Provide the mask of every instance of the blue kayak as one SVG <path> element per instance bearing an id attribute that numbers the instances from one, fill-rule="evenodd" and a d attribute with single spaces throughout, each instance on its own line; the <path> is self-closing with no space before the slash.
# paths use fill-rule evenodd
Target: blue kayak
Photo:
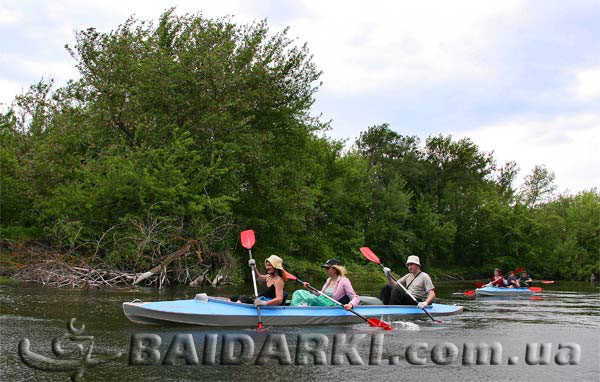
<path id="1" fill-rule="evenodd" d="M 147 324 L 176 323 L 218 327 L 245 326 L 256 326 L 258 318 L 255 305 L 237 303 L 217 298 L 197 295 L 195 299 L 189 300 L 149 302 L 136 301 L 123 303 L 123 310 L 127 318 L 133 322 Z M 338 306 L 262 306 L 261 311 L 263 325 L 275 326 L 339 324 L 347 324 L 363 322 L 360 318 Z M 379 318 L 384 317 L 389 320 L 427 318 L 422 309 L 412 305 L 359 305 L 353 310 L 368 318 Z M 463 306 L 438 304 L 434 303 L 426 308 L 427 312 L 434 316 L 442 316 L 456 314 L 462 312 Z"/>
<path id="2" fill-rule="evenodd" d="M 487 286 L 475 289 L 475 294 L 479 296 L 526 296 L 531 295 L 535 293 L 527 288 L 512 288 L 500 287 Z"/>

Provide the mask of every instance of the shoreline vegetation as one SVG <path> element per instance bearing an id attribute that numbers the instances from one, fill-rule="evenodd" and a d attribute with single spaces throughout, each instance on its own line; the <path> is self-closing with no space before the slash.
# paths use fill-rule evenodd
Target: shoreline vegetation
<path id="1" fill-rule="evenodd" d="M 426 138 L 404 135 L 384 123 L 367 127 L 353 143 L 326 136 L 331 124 L 310 113 L 319 85 L 320 74 L 307 47 L 288 37 L 288 31 L 271 32 L 265 20 L 246 25 L 234 25 L 229 18 L 209 19 L 197 14 L 177 16 L 172 8 L 161 15 L 157 23 L 130 18 L 107 34 L 90 28 L 75 33 L 75 45 L 66 45 L 81 76 L 56 89 L 51 78 L 38 81 L 0 113 L 0 275 L 51 286 L 85 288 L 96 287 L 239 284 L 248 277 L 245 252 L 239 242 L 239 231 L 252 228 L 256 233 L 255 257 L 260 261 L 275 253 L 289 270 L 308 279 L 322 279 L 321 263 L 329 258 L 338 258 L 348 266 L 352 278 L 361 281 L 383 276 L 359 256 L 358 247 L 369 246 L 394 270 L 403 274 L 406 256 L 419 255 L 425 269 L 437 279 L 487 278 L 495 266 L 508 270 L 524 266 L 537 278 L 589 281 L 591 275 L 600 276 L 600 195 L 597 188 L 556 195 L 553 172 L 540 163 L 519 186 L 514 184 L 519 170 L 516 162 L 497 163 L 492 153 L 481 151 L 473 140 L 440 135 Z"/>

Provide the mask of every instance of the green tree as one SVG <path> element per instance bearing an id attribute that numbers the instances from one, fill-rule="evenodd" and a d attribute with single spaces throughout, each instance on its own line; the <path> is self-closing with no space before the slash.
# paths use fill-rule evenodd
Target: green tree
<path id="1" fill-rule="evenodd" d="M 92 28 L 76 33 L 76 45 L 67 47 L 82 77 L 55 91 L 51 91 L 52 84 L 40 82 L 37 88 L 20 98 L 19 107 L 3 116 L 3 187 L 19 182 L 30 191 L 31 200 L 16 202 L 3 190 L 3 223 L 14 224 L 17 210 L 30 204 L 35 211 L 36 224 L 44 227 L 80 225 L 90 238 L 121 222 L 145 217 L 150 207 L 159 217 L 179 219 L 183 227 L 182 236 L 191 236 L 216 216 L 235 216 L 238 225 L 256 229 L 261 244 L 273 251 L 298 251 L 299 237 L 311 223 L 321 192 L 324 168 L 320 159 L 335 156 L 335 145 L 316 134 L 328 127 L 309 114 L 320 73 L 316 68 L 306 46 L 297 46 L 286 31 L 271 34 L 264 20 L 240 27 L 226 18 L 213 20 L 197 15 L 176 16 L 171 8 L 161 16 L 158 25 L 131 18 L 110 33 L 101 33 Z M 9 146 L 19 140 L 24 141 L 23 156 Z M 237 241 L 237 234 L 225 238 L 231 248 Z M 20 120 L 15 117 L 20 109 L 26 116 Z"/>
<path id="2" fill-rule="evenodd" d="M 411 190 L 419 188 L 418 175 L 421 167 L 419 162 L 420 154 L 418 147 L 418 139 L 414 137 L 405 137 L 391 130 L 387 124 L 369 127 L 367 131 L 361 134 L 355 145 L 358 152 L 367 159 L 369 166 L 368 174 L 369 196 L 368 211 L 366 215 L 366 221 L 365 242 L 377 252 L 387 254 L 388 258 L 393 259 L 390 263 L 399 265 L 403 263 L 415 239 L 414 233 L 409 229 L 408 225 L 414 192 Z M 414 183 L 408 184 L 407 179 Z"/>
<path id="3" fill-rule="evenodd" d="M 536 221 L 543 228 L 538 238 L 529 238 L 533 241 L 537 239 L 543 249 L 539 256 L 541 263 L 540 267 L 545 273 L 569 279 L 587 279 L 593 273 L 600 274 L 600 194 L 595 189 L 581 192 L 576 195 L 562 195 L 550 202 L 537 207 L 534 214 Z"/>
<path id="4" fill-rule="evenodd" d="M 520 202 L 524 204 L 527 207 L 534 206 L 538 203 L 543 201 L 552 196 L 552 192 L 557 188 L 554 183 L 555 177 L 554 173 L 550 171 L 543 165 L 536 165 L 530 175 L 526 176 L 522 186 L 518 197 Z"/>

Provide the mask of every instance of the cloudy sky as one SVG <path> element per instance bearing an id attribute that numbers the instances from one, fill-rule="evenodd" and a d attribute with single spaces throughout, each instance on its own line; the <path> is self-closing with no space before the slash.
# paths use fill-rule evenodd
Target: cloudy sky
<path id="1" fill-rule="evenodd" d="M 300 43 L 307 42 L 317 64 L 324 73 L 314 112 L 332 120 L 331 136 L 353 140 L 369 126 L 386 122 L 399 133 L 424 138 L 440 134 L 471 138 L 483 151 L 493 151 L 499 163 L 514 159 L 520 167 L 520 180 L 538 163 L 555 172 L 558 191 L 572 193 L 600 186 L 600 24 L 600 3 L 596 1 L 441 1 L 437 2 L 293 1 L 116 1 L 112 0 L 96 1 L 8 1 L 0 0 L 0 102 L 5 107 L 18 94 L 43 77 L 54 78 L 59 85 L 78 76 L 73 60 L 64 49 L 65 44 L 74 44 L 74 31 L 92 27 L 108 33 L 132 14 L 141 19 L 156 20 L 165 9 L 175 5 L 178 13 L 199 13 L 211 18 L 229 15 L 239 24 L 265 18 L 275 32 L 289 25 L 291 35 Z"/>

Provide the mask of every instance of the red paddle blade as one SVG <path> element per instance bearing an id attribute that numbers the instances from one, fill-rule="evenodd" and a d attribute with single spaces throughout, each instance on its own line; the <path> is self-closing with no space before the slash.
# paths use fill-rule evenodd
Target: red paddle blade
<path id="1" fill-rule="evenodd" d="M 516 273 L 520 273 L 525 270 L 525 267 L 522 266 L 513 271 L 516 275 Z"/>
<path id="2" fill-rule="evenodd" d="M 475 292 L 473 291 L 475 290 L 469 290 L 463 293 L 467 296 L 473 296 Z"/>
<path id="3" fill-rule="evenodd" d="M 263 323 L 261 322 L 259 322 L 257 326 L 257 330 L 262 330 L 263 328 Z"/>
<path id="4" fill-rule="evenodd" d="M 538 293 L 542 291 L 542 288 L 540 287 L 529 287 L 531 288 L 527 288 L 531 291 L 535 293 Z"/>
<path id="5" fill-rule="evenodd" d="M 475 282 L 474 285 L 478 288 L 482 288 L 485 284 L 486 283 L 480 282 Z"/>
<path id="6" fill-rule="evenodd" d="M 284 271 L 284 273 L 286 277 L 287 280 L 297 281 L 297 277 L 293 275 L 286 271 Z"/>
<path id="7" fill-rule="evenodd" d="M 370 318 L 366 321 L 373 327 L 379 327 L 385 330 L 393 330 L 393 327 L 392 327 L 388 324 L 382 321 L 375 318 Z"/>
<path id="8" fill-rule="evenodd" d="M 361 253 L 369 260 L 376 263 L 376 264 L 380 264 L 380 261 L 376 254 L 374 254 L 372 250 L 370 248 L 366 247 L 361 247 L 363 248 L 360 248 Z"/>
<path id="9" fill-rule="evenodd" d="M 241 243 L 243 247 L 247 249 L 251 249 L 255 243 L 255 240 L 254 231 L 252 230 L 241 231 Z"/>

